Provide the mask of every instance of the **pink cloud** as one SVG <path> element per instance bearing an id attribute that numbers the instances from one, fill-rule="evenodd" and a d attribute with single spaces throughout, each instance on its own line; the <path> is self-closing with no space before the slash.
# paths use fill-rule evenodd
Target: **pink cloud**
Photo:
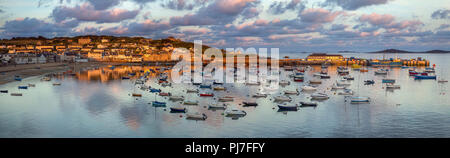
<path id="1" fill-rule="evenodd" d="M 321 8 L 308 8 L 310 9 L 305 9 L 304 11 L 300 13 L 301 20 L 305 22 L 318 23 L 328 23 L 334 21 L 335 18 L 340 15 L 344 13 L 344 12 L 341 11 L 331 12 L 328 10 Z"/>

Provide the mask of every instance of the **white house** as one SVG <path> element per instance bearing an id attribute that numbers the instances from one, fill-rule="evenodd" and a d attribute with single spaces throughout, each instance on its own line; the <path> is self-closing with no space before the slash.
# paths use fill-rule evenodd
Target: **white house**
<path id="1" fill-rule="evenodd" d="M 46 63 L 47 62 L 47 58 L 42 54 L 38 57 L 37 58 L 37 62 L 40 63 Z"/>

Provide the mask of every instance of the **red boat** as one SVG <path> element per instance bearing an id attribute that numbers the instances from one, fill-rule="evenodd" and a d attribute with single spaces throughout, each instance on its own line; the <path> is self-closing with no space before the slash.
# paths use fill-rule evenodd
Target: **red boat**
<path id="1" fill-rule="evenodd" d="M 409 75 L 411 76 L 415 76 L 421 74 L 419 75 L 426 76 L 428 75 L 428 73 L 422 72 L 413 71 L 409 71 Z"/>
<path id="2" fill-rule="evenodd" d="M 294 81 L 297 82 L 303 82 L 303 79 L 299 78 L 294 78 Z"/>
<path id="3" fill-rule="evenodd" d="M 212 94 L 205 93 L 204 94 L 200 94 L 201 97 L 213 97 L 215 95 L 211 93 Z"/>
<path id="4" fill-rule="evenodd" d="M 159 80 L 159 83 L 168 83 L 168 81 L 163 80 Z"/>

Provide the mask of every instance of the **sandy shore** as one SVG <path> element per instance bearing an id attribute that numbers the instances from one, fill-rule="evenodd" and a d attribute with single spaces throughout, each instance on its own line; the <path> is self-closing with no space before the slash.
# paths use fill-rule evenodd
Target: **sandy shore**
<path id="1" fill-rule="evenodd" d="M 45 74 L 58 72 L 70 70 L 79 69 L 90 67 L 98 67 L 110 65 L 119 65 L 120 63 L 97 62 L 77 63 L 58 62 L 58 63 L 35 64 L 13 65 L 0 67 L 0 85 L 3 84 L 14 81 L 14 76 L 18 75 L 19 76 L 23 78 L 25 78 L 33 76 L 43 75 Z"/>

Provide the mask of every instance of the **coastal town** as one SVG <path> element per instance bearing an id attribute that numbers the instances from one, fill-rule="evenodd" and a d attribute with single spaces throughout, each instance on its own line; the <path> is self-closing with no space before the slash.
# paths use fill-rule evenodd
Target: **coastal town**
<path id="1" fill-rule="evenodd" d="M 149 38 L 139 37 L 128 37 L 98 36 L 90 35 L 88 36 L 66 37 L 57 37 L 50 39 L 41 36 L 37 37 L 20 37 L 0 40 L 0 52 L 1 66 L 19 65 L 28 64 L 38 64 L 62 62 L 73 63 L 98 62 L 142 63 L 177 63 L 171 57 L 174 48 L 186 48 L 193 54 L 194 44 L 171 37 L 155 40 Z M 346 58 L 339 54 L 313 53 L 304 59 L 292 59 L 287 56 L 279 60 L 281 66 L 286 65 L 319 65 L 323 64 L 346 65 L 358 64 L 363 65 L 397 64 L 397 66 L 407 65 L 410 66 L 427 66 L 431 63 L 423 58 L 411 59 L 384 59 L 380 60 L 376 59 Z M 203 52 L 210 46 L 203 46 Z M 224 49 L 220 50 L 224 53 Z"/>
<path id="2" fill-rule="evenodd" d="M 171 53 L 174 49 L 175 46 L 188 47 L 192 52 L 193 48 L 193 44 L 184 42 L 178 39 L 171 37 L 165 38 L 167 39 L 156 40 L 140 37 L 123 37 L 101 36 L 82 36 L 78 37 L 59 37 L 48 39 L 43 37 L 31 38 L 13 38 L 9 40 L 0 40 L 0 53 L 1 65 L 32 64 L 37 64 L 57 62 L 87 62 L 91 61 L 114 62 L 166 62 L 171 60 Z"/>

